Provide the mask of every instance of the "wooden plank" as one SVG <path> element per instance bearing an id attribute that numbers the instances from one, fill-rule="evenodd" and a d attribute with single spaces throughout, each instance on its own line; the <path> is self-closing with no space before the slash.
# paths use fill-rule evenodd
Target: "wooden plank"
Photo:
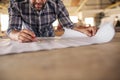
<path id="1" fill-rule="evenodd" d="M 88 0 L 83 0 L 80 4 L 79 8 L 78 8 L 77 12 L 79 12 Z"/>
<path id="2" fill-rule="evenodd" d="M 116 7 L 120 5 L 120 2 L 116 2 L 118 3 L 111 5 L 106 8 L 106 9 L 110 9 Z"/>
<path id="3" fill-rule="evenodd" d="M 72 0 L 71 2 L 71 6 L 79 6 L 80 0 Z"/>

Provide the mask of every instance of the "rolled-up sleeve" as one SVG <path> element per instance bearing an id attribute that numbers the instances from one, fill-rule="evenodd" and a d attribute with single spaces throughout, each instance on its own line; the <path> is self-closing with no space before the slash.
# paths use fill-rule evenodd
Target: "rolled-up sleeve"
<path id="1" fill-rule="evenodd" d="M 70 28 L 72 29 L 74 27 L 74 23 L 70 20 L 69 15 L 69 14 L 66 8 L 61 0 L 58 0 L 58 12 L 57 10 L 58 14 L 57 12 L 58 16 L 58 19 L 60 23 L 63 27 Z"/>
<path id="2" fill-rule="evenodd" d="M 13 30 L 21 30 L 21 27 L 22 25 L 20 13 L 18 8 L 17 3 L 13 2 L 10 1 L 10 4 L 8 9 L 9 17 L 9 25 L 7 26 L 9 26 L 7 30 L 7 34 L 9 35 L 9 33 Z"/>

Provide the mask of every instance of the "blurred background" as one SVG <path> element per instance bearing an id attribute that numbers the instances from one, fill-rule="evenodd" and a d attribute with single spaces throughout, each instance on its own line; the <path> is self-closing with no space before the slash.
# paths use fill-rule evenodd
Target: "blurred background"
<path id="1" fill-rule="evenodd" d="M 84 26 L 99 26 L 99 23 L 100 25 L 102 19 L 108 17 L 114 17 L 114 18 L 117 24 L 117 20 L 118 22 L 120 18 L 120 0 L 63 0 L 63 2 L 65 5 L 70 15 L 71 20 L 79 26 L 79 25 Z M 0 0 L 0 34 L 4 33 L 8 27 L 8 13 L 7 9 L 9 5 L 9 0 Z M 58 26 L 58 21 L 56 20 L 53 24 L 54 27 Z M 116 24 L 114 25 L 119 26 L 120 24 L 116 25 Z"/>
<path id="2" fill-rule="evenodd" d="M 27 43 L 23 44 L 12 41 L 11 42 L 8 38 L 6 39 L 2 37 L 6 37 L 5 34 L 6 29 L 7 31 L 8 25 L 8 13 L 7 9 L 9 5 L 9 0 L 0 0 L 0 41 L 1 39 L 0 48 L 0 80 L 120 80 L 120 0 L 62 0 L 69 12 L 71 20 L 78 26 L 94 26 L 99 27 L 99 25 L 103 22 L 107 22 L 114 21 L 114 27 L 116 31 L 116 33 L 111 42 L 105 43 L 90 45 L 83 46 L 82 44 L 89 44 L 89 42 L 95 39 L 95 41 L 103 40 L 105 36 L 107 37 L 105 38 L 111 37 L 111 33 L 110 36 L 106 36 L 109 33 L 103 32 L 106 35 L 102 37 L 101 36 L 97 38 L 91 38 L 83 37 L 83 41 L 80 37 L 81 42 L 80 46 L 72 47 L 72 45 L 77 44 L 79 43 L 76 42 L 74 43 L 75 40 L 71 38 L 66 39 L 58 38 L 47 40 L 46 41 L 42 40 L 40 40 L 36 43 Z M 52 47 L 59 46 L 69 45 L 70 47 L 69 48 L 55 49 L 51 50 Z M 61 29 L 57 20 L 52 25 L 56 28 Z M 11 51 L 11 54 L 5 55 L 1 53 L 7 52 Z M 40 47 L 44 50 L 37 51 Z M 61 35 L 61 33 L 57 32 L 56 31 L 57 35 Z M 30 51 L 26 53 L 29 47 Z M 50 48 L 47 50 L 43 48 L 45 48 Z M 13 54 L 17 52 L 20 54 Z M 80 39 L 76 38 L 74 39 L 78 40 Z M 55 42 L 56 43 L 52 45 L 53 42 Z M 23 53 L 22 50 L 26 50 Z M 89 41 L 88 40 L 89 38 L 91 40 Z M 51 40 L 54 40 L 52 43 Z M 32 49 L 33 47 L 33 51 L 31 51 Z M 42 45 L 41 43 L 43 41 Z"/>

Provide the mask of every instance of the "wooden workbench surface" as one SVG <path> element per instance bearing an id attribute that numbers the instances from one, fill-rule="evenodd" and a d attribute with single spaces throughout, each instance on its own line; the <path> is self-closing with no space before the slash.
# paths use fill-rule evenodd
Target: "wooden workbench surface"
<path id="1" fill-rule="evenodd" d="M 69 48 L 59 49 L 47 51 L 32 52 L 26 53 L 16 54 L 0 56 L 0 80 L 120 80 L 120 33 L 117 33 L 114 39 L 110 42 L 105 44 L 95 45 L 85 46 L 73 48 Z"/>

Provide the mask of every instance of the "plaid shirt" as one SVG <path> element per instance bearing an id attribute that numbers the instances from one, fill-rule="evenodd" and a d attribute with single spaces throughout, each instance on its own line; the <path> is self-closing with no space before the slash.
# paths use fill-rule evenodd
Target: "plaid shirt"
<path id="1" fill-rule="evenodd" d="M 57 18 L 58 20 L 63 27 L 72 28 L 73 28 L 73 24 L 74 25 L 69 18 L 69 15 L 62 1 L 60 0 L 47 0 L 45 5 L 44 6 L 39 12 L 34 9 L 31 5 L 29 1 L 30 0 L 25 0 L 21 2 L 16 2 L 11 0 L 10 3 L 10 7 L 8 8 L 9 14 L 9 27 L 7 31 L 8 36 L 9 34 L 12 30 L 19 30 L 19 32 L 22 28 L 22 21 L 23 21 L 30 27 L 37 37 L 53 37 L 54 35 L 54 30 L 52 24 Z"/>

